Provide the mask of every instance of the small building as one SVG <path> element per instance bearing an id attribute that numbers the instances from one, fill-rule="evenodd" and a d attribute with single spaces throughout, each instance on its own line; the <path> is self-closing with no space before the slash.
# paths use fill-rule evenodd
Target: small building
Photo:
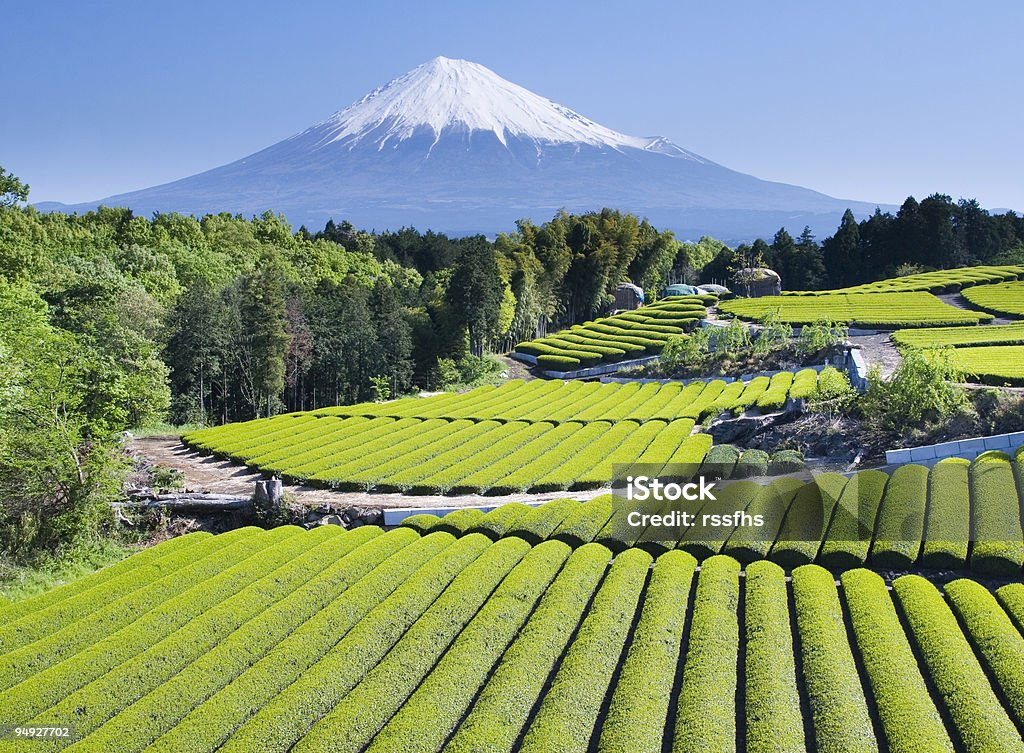
<path id="1" fill-rule="evenodd" d="M 615 310 L 634 310 L 643 305 L 645 299 L 643 290 L 638 286 L 631 283 L 621 283 L 616 287 L 614 306 Z"/>
<path id="2" fill-rule="evenodd" d="M 733 289 L 739 294 L 751 298 L 781 295 L 782 284 L 780 275 L 771 269 L 756 267 L 754 268 L 744 268 L 737 271 L 733 278 Z"/>
<path id="3" fill-rule="evenodd" d="M 665 297 L 686 296 L 690 296 L 699 295 L 701 291 L 697 287 L 685 284 L 674 284 L 667 287 L 665 293 Z"/>

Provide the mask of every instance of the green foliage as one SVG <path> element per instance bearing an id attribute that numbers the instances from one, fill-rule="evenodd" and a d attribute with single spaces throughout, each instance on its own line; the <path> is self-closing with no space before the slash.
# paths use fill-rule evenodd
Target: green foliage
<path id="1" fill-rule="evenodd" d="M 374 402 L 383 402 L 388 400 L 391 396 L 390 378 L 385 375 L 376 375 L 370 377 L 370 381 Z"/>
<path id="2" fill-rule="evenodd" d="M 747 567 L 745 581 L 745 672 L 744 685 L 747 752 L 752 753 L 802 753 L 804 749 L 804 728 L 800 705 L 800 695 L 796 675 L 786 579 L 782 568 L 768 562 L 758 562 Z"/>
<path id="3" fill-rule="evenodd" d="M 824 414 L 830 418 L 849 414 L 858 397 L 858 393 L 851 385 L 849 379 L 845 373 L 833 367 L 826 367 L 817 376 L 816 384 L 808 397 L 808 407 L 812 412 Z"/>
<path id="4" fill-rule="evenodd" d="M 813 323 L 804 325 L 801 330 L 796 342 L 797 352 L 803 355 L 812 355 L 827 351 L 843 343 L 848 338 L 848 328 L 842 324 L 831 321 L 826 318 L 819 318 Z"/>
<path id="5" fill-rule="evenodd" d="M 885 472 L 871 469 L 858 472 L 852 476 L 839 499 L 836 511 L 830 524 L 820 551 L 819 563 L 832 570 L 844 570 L 863 565 L 866 561 L 874 533 L 875 523 L 889 477 Z"/>
<path id="6" fill-rule="evenodd" d="M 708 353 L 712 335 L 711 329 L 706 328 L 697 328 L 687 337 L 678 336 L 669 338 L 662 352 L 661 360 L 668 367 L 676 365 L 699 364 Z"/>
<path id="7" fill-rule="evenodd" d="M 956 618 L 935 586 L 920 576 L 908 575 L 894 580 L 893 590 L 912 633 L 914 642 L 937 692 L 955 725 L 960 739 L 967 750 L 997 750 L 1011 752 L 1024 751 L 1020 734 L 1004 710 L 970 645 L 962 633 Z"/>
<path id="8" fill-rule="evenodd" d="M 731 319 L 726 327 L 715 329 L 713 337 L 714 353 L 733 353 L 748 348 L 751 344 L 751 336 L 749 327 L 738 319 Z"/>
<path id="9" fill-rule="evenodd" d="M 921 561 L 924 566 L 939 569 L 962 569 L 966 563 L 970 538 L 971 504 L 969 481 L 969 461 L 961 459 L 945 459 L 935 465 L 929 476 L 927 523 Z"/>
<path id="10" fill-rule="evenodd" d="M 222 742 L 230 730 L 209 721 L 215 718 L 236 726 L 253 713 L 251 703 L 264 704 L 283 687 L 279 684 L 295 678 L 321 656 L 362 617 L 407 579 L 411 581 L 413 572 L 452 540 L 442 534 L 409 543 L 416 536 L 407 530 L 374 537 L 372 533 L 356 536 L 363 544 L 339 559 L 296 591 L 288 594 L 184 667 L 161 667 L 162 651 L 153 651 L 128 664 L 117 686 L 143 698 L 141 703 L 127 708 L 115 697 L 112 704 L 98 687 L 87 687 L 79 694 L 74 694 L 64 703 L 89 700 L 89 717 L 78 721 L 80 732 L 91 732 L 86 743 L 116 751 L 171 750 L 186 752 L 214 749 Z M 272 648 L 289 658 L 285 666 L 270 670 Z M 123 729 L 135 726 L 136 736 L 125 735 Z M 345 548 L 345 539 L 334 539 Z M 402 548 L 403 557 L 393 557 Z M 137 684 L 133 689 L 125 679 Z"/>
<path id="11" fill-rule="evenodd" d="M 25 285 L 0 282 L 0 448 L 0 548 L 23 560 L 41 550 L 75 547 L 103 533 L 111 519 L 107 504 L 118 491 L 125 464 L 114 452 L 117 431 L 124 429 L 131 411 L 146 412 L 146 405 L 161 399 L 160 389 L 146 395 L 151 386 L 146 371 L 129 374 L 103 355 L 88 333 L 80 335 L 49 324 L 49 307 Z"/>
<path id="12" fill-rule="evenodd" d="M 901 347 L 940 348 L 945 346 L 962 347 L 973 347 L 989 345 L 1017 345 L 1024 344 L 1024 323 L 970 327 L 959 327 L 898 330 L 892 334 L 892 341 Z"/>
<path id="13" fill-rule="evenodd" d="M 966 634 L 977 650 L 986 667 L 994 678 L 1014 721 L 1019 725 L 1024 721 L 1024 674 L 1019 658 L 1024 650 L 1024 640 L 1009 617 L 989 590 L 980 584 L 966 579 L 959 579 L 948 584 L 945 589 L 946 597 L 965 628 Z"/>
<path id="14" fill-rule="evenodd" d="M 416 686 L 411 682 L 404 688 L 389 684 L 387 696 L 401 706 L 365 749 L 369 753 L 389 753 L 397 750 L 426 753 L 438 750 L 460 723 L 495 666 L 529 618 L 533 606 L 549 587 L 571 552 L 565 544 L 551 541 L 532 548 L 489 598 L 421 683 Z M 356 730 L 372 733 L 373 729 L 362 721 L 364 714 L 341 715 L 335 728 L 331 729 L 329 715 L 327 728 L 321 731 L 322 735 L 334 734 L 347 742 L 343 749 L 360 750 L 363 741 L 350 732 Z M 346 698 L 340 710 L 342 714 L 360 700 L 358 691 Z M 415 655 L 422 662 L 430 662 L 430 646 Z M 316 746 L 318 735 L 313 733 L 307 737 L 309 747 Z M 401 673 L 403 680 L 414 674 L 403 664 Z M 437 698 L 445 698 L 444 707 L 438 707 Z M 302 750 L 307 744 L 304 740 L 296 749 Z M 373 680 L 378 680 L 379 669 L 375 669 Z M 383 709 L 381 719 L 391 710 Z M 406 691 L 415 691 L 405 698 Z"/>
<path id="15" fill-rule="evenodd" d="M 890 477 L 881 506 L 871 551 L 871 563 L 880 568 L 907 570 L 916 563 L 924 536 L 925 508 L 927 503 L 929 470 L 923 466 L 905 465 L 896 469 Z"/>
<path id="16" fill-rule="evenodd" d="M 709 557 L 695 577 L 696 561 L 685 552 L 671 551 L 655 560 L 638 547 L 615 555 L 596 543 L 573 548 L 551 540 L 532 546 L 512 535 L 494 543 L 480 533 L 450 534 L 323 526 L 313 531 L 242 529 L 218 536 L 193 534 L 166 542 L 40 597 L 0 607 L 0 703 L 13 724 L 36 725 L 73 717 L 80 739 L 69 750 L 175 753 L 260 750 L 435 751 L 454 753 L 510 753 L 518 749 L 655 753 L 666 749 L 802 753 L 810 739 L 816 751 L 1024 751 L 1018 727 L 1024 714 L 1024 675 L 1021 665 L 1024 586 L 1003 586 L 994 597 L 982 583 L 956 579 L 941 592 L 920 576 L 897 578 L 890 593 L 880 575 L 859 568 L 836 576 L 814 565 L 795 568 L 790 582 L 779 565 L 763 561 L 750 564 L 741 580 L 739 562 L 726 556 Z M 818 479 L 837 497 L 839 476 Z M 733 510 L 750 502 L 740 493 L 727 503 Z M 61 750 L 68 744 L 53 740 L 42 749 Z M 5 742 L 0 750 L 21 751 L 17 743 Z"/>
<path id="17" fill-rule="evenodd" d="M 842 585 L 858 652 L 865 667 L 889 750 L 895 753 L 927 753 L 945 751 L 952 753 L 953 745 L 917 666 L 917 660 L 907 639 L 883 578 L 865 569 L 846 572 L 842 577 Z"/>
<path id="18" fill-rule="evenodd" d="M 769 311 L 762 316 L 759 321 L 761 327 L 760 331 L 752 344 L 752 350 L 755 354 L 763 355 L 788 345 L 793 335 L 793 329 L 791 325 L 783 321 L 778 311 Z"/>
<path id="19" fill-rule="evenodd" d="M 696 562 L 690 555 L 679 551 L 670 551 L 659 557 L 653 567 L 637 625 L 634 631 L 602 726 L 597 749 L 601 753 L 659 753 L 663 748 L 664 722 L 667 716 L 675 675 L 675 670 L 680 654 L 686 611 L 682 606 L 688 603 Z"/>
<path id="20" fill-rule="evenodd" d="M 639 549 L 631 549 L 616 558 L 552 681 L 551 685 L 523 739 L 521 750 L 525 753 L 543 753 L 555 749 L 566 752 L 585 753 L 629 632 L 632 616 L 644 587 L 652 558 Z"/>
<path id="21" fill-rule="evenodd" d="M 446 748 L 451 753 L 511 753 L 553 668 L 565 652 L 573 633 L 606 571 L 611 555 L 607 549 L 596 544 L 587 544 L 574 552 L 500 662 Z"/>
<path id="22" fill-rule="evenodd" d="M 1024 305 L 1021 300 L 1024 295 L 1024 282 L 1015 281 L 1000 284 L 975 286 L 964 290 L 962 294 L 968 301 L 981 310 L 1000 315 L 1019 316 L 1024 316 Z"/>
<path id="23" fill-rule="evenodd" d="M 811 712 L 813 717 L 816 748 L 820 753 L 859 751 L 874 753 L 878 748 L 857 669 L 848 639 L 834 578 L 829 572 L 815 565 L 805 565 L 794 570 L 792 577 L 793 598 L 800 641 L 803 670 Z"/>
<path id="24" fill-rule="evenodd" d="M 330 563 L 324 552 L 345 554 L 346 548 L 330 547 L 320 548 L 326 541 L 342 533 L 340 529 L 335 528 L 312 536 L 296 536 L 300 529 L 280 528 L 278 533 L 259 536 L 267 547 L 239 562 L 218 565 L 221 569 L 184 593 L 167 599 L 123 629 L 117 629 L 97 640 L 85 650 L 53 667 L 38 672 L 23 683 L 16 697 L 5 705 L 15 717 L 27 720 L 109 671 L 123 672 L 125 663 L 140 663 L 140 655 L 165 640 L 178 647 L 189 646 L 191 659 L 197 657 L 203 643 L 208 650 L 229 633 L 231 625 L 238 626 L 306 580 L 303 567 L 316 566 L 323 567 Z M 350 548 L 367 536 L 362 535 L 346 542 Z M 177 661 L 184 663 L 190 656 L 177 656 Z M 190 567 L 190 575 L 198 572 Z"/>
<path id="25" fill-rule="evenodd" d="M 739 596 L 739 565 L 735 560 L 723 556 L 710 558 L 703 562 L 694 599 L 694 609 L 689 643 L 685 659 L 673 745 L 674 750 L 697 751 L 735 751 L 737 710 L 735 706 L 737 682 L 737 663 L 739 640 L 739 625 L 737 611 Z"/>
<path id="26" fill-rule="evenodd" d="M 910 327 L 925 327 L 974 324 L 991 321 L 992 315 L 969 311 L 946 304 L 928 292 L 877 292 L 851 293 L 844 291 L 828 291 L 821 294 L 772 296 L 756 298 L 741 298 L 722 302 L 718 307 L 721 312 L 754 321 L 770 311 L 777 311 L 782 320 L 793 325 L 811 325 L 823 319 L 851 326 L 892 329 Z"/>
<path id="27" fill-rule="evenodd" d="M 980 572 L 998 575 L 1017 575 L 1024 564 L 1024 535 L 1022 531 L 1020 507 L 1014 471 L 1008 457 L 990 457 L 980 456 L 970 466 L 970 482 L 973 495 L 972 516 L 974 544 L 970 556 L 970 567 Z"/>
<path id="28" fill-rule="evenodd" d="M 952 363 L 954 368 L 965 381 L 969 377 L 973 381 L 1000 386 L 1013 385 L 1024 385 L 1024 345 L 997 345 L 980 347 L 958 348 L 949 353 L 949 349 L 939 357 L 948 358 Z"/>
<path id="29" fill-rule="evenodd" d="M 677 341 L 686 339 L 683 331 L 692 329 L 706 313 L 703 303 L 694 298 L 669 298 L 636 310 L 588 322 L 537 340 L 519 343 L 514 347 L 517 352 L 538 356 L 551 356 L 578 360 L 585 366 L 628 358 L 637 358 L 647 354 L 662 353 L 662 358 L 675 359 L 682 344 Z M 546 364 L 559 364 L 554 358 L 544 358 Z M 572 366 L 571 361 L 564 361 L 566 365 Z"/>
<path id="30" fill-rule="evenodd" d="M 29 186 L 23 182 L 13 174 L 5 170 L 0 165 L 0 207 L 11 207 L 15 206 L 20 202 L 26 202 L 29 192 Z"/>
<path id="31" fill-rule="evenodd" d="M 881 431 L 905 432 L 914 429 L 919 429 L 946 419 L 967 403 L 964 390 L 955 383 L 963 381 L 963 375 L 952 359 L 952 349 L 928 352 L 912 351 L 906 353 L 900 365 L 888 379 L 883 378 L 876 368 L 869 373 L 867 390 L 861 401 L 862 410 L 869 425 Z"/>

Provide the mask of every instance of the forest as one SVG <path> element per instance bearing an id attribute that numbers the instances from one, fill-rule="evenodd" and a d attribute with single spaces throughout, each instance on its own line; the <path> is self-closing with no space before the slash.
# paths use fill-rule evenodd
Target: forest
<path id="1" fill-rule="evenodd" d="M 0 494 L 0 547 L 16 555 L 70 541 L 103 525 L 105 502 L 117 495 L 126 467 L 119 445 L 123 432 L 164 422 L 201 426 L 481 383 L 505 367 L 489 354 L 508 352 L 518 341 L 607 313 L 617 284 L 630 279 L 655 297 L 671 282 L 727 279 L 738 266 L 764 263 L 779 270 L 788 289 L 836 287 L 927 268 L 1024 261 L 1024 219 L 1012 213 L 992 215 L 972 201 L 953 202 L 943 195 L 907 201 L 896 215 L 880 213 L 858 223 L 849 211 L 834 235 L 818 243 L 806 229 L 796 239 L 782 228 L 770 242 L 760 240 L 732 249 L 710 237 L 689 244 L 633 215 L 609 209 L 576 215 L 560 212 L 541 225 L 525 219 L 498 236 L 453 238 L 431 231 L 366 232 L 343 220 L 318 230 L 292 229 L 283 216 L 268 213 L 250 219 L 227 214 L 135 216 L 129 209 L 105 208 L 79 216 L 40 212 L 26 205 L 28 187 L 0 169 Z"/>

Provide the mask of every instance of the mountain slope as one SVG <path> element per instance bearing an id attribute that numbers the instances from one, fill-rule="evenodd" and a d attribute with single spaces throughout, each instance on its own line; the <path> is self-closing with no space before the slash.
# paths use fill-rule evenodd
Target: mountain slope
<path id="1" fill-rule="evenodd" d="M 83 210 L 100 204 L 128 206 L 137 212 L 172 211 L 200 214 L 213 211 L 256 213 L 269 209 L 284 212 L 292 223 L 318 228 L 329 218 L 350 220 L 358 226 L 381 229 L 408 225 L 452 232 L 495 232 L 509 229 L 515 220 L 526 215 L 540 222 L 562 207 L 578 212 L 610 206 L 638 213 L 689 238 L 708 233 L 730 240 L 768 234 L 784 225 L 798 231 L 807 223 L 820 233 L 832 231 L 847 206 L 862 215 L 874 210 L 874 204 L 842 201 L 801 187 L 765 181 L 724 167 L 660 138 L 630 136 L 613 130 L 505 80 L 480 64 L 438 57 L 418 67 L 299 134 L 235 162 L 167 184 L 72 207 L 41 204 L 40 209 Z"/>

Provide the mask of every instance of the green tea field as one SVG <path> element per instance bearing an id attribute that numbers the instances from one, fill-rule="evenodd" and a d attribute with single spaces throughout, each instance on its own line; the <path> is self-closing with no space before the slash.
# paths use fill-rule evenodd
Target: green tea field
<path id="1" fill-rule="evenodd" d="M 1001 284 L 984 286 L 963 291 L 963 296 L 975 306 L 981 310 L 1000 315 L 1015 317 L 1024 317 L 1024 282 L 1009 282 Z"/>
<path id="2" fill-rule="evenodd" d="M 559 540 L 532 546 L 516 536 L 493 541 L 479 532 L 461 536 L 325 526 L 309 533 L 292 527 L 179 537 L 75 584 L 0 612 L 0 706 L 11 725 L 71 724 L 73 736 L 36 742 L 0 741 L 0 751 L 67 751 L 77 753 L 348 752 L 547 753 L 701 751 L 1022 751 L 1024 586 L 1016 582 L 994 591 L 965 578 L 937 587 L 916 574 L 897 578 L 890 592 L 881 576 L 860 568 L 845 572 L 840 580 L 816 565 L 797 567 L 790 578 L 771 561 L 747 566 L 720 554 L 698 562 L 684 550 L 653 557 L 639 547 L 613 553 L 596 542 L 574 549 Z"/>
<path id="3" fill-rule="evenodd" d="M 700 463 L 710 446 L 710 436 L 694 433 L 696 422 L 721 411 L 740 412 L 752 406 L 767 411 L 779 409 L 788 399 L 809 396 L 818 379 L 813 369 L 742 382 L 647 383 L 607 384 L 553 381 L 509 382 L 497 388 L 487 386 L 465 393 L 338 407 L 205 429 L 186 434 L 182 439 L 191 447 L 223 456 L 284 477 L 337 488 L 422 493 L 506 493 L 596 488 L 610 483 L 612 464 L 645 463 Z"/>
<path id="4" fill-rule="evenodd" d="M 782 320 L 794 325 L 812 324 L 822 319 L 864 328 L 895 329 L 913 327 L 941 327 L 953 325 L 974 325 L 992 320 L 992 314 L 969 311 L 946 304 L 928 292 L 872 292 L 858 293 L 837 292 L 805 296 L 788 296 L 735 299 L 721 303 L 718 310 L 746 320 L 756 320 L 776 311 Z"/>
<path id="5" fill-rule="evenodd" d="M 548 336 L 516 345 L 515 352 L 536 357 L 538 367 L 547 370 L 569 372 L 598 364 L 660 353 L 669 337 L 682 335 L 696 326 L 706 314 L 706 306 L 717 302 L 716 296 L 683 296 L 665 298 L 652 304 L 637 309 L 571 327 Z"/>
<path id="6" fill-rule="evenodd" d="M 1024 534 L 1021 523 L 1022 496 L 1016 487 L 1024 451 L 1018 451 L 1015 463 L 1004 453 L 986 453 L 973 462 L 948 458 L 931 467 L 905 464 L 890 474 L 879 470 L 864 470 L 848 477 L 833 473 L 819 475 L 810 483 L 786 477 L 767 485 L 743 479 L 724 487 L 716 501 L 684 507 L 700 515 L 726 514 L 739 510 L 762 517 L 764 524 L 756 529 L 730 525 L 711 529 L 694 524 L 691 528 L 629 525 L 628 515 L 639 507 L 621 495 L 606 495 L 581 503 L 567 498 L 532 507 L 516 503 L 503 505 L 487 513 L 474 509 L 457 510 L 441 518 L 428 514 L 412 515 L 401 524 L 425 534 L 440 531 L 461 535 L 477 531 L 493 537 L 516 536 L 533 543 L 553 538 L 576 546 L 595 541 L 616 552 L 637 546 L 655 555 L 674 549 L 682 549 L 701 561 L 720 552 L 745 563 L 768 559 L 788 569 L 815 562 L 837 572 L 865 565 L 884 570 L 906 571 L 917 567 L 934 570 L 969 570 L 989 576 L 1019 577 L 1024 563 Z"/>

